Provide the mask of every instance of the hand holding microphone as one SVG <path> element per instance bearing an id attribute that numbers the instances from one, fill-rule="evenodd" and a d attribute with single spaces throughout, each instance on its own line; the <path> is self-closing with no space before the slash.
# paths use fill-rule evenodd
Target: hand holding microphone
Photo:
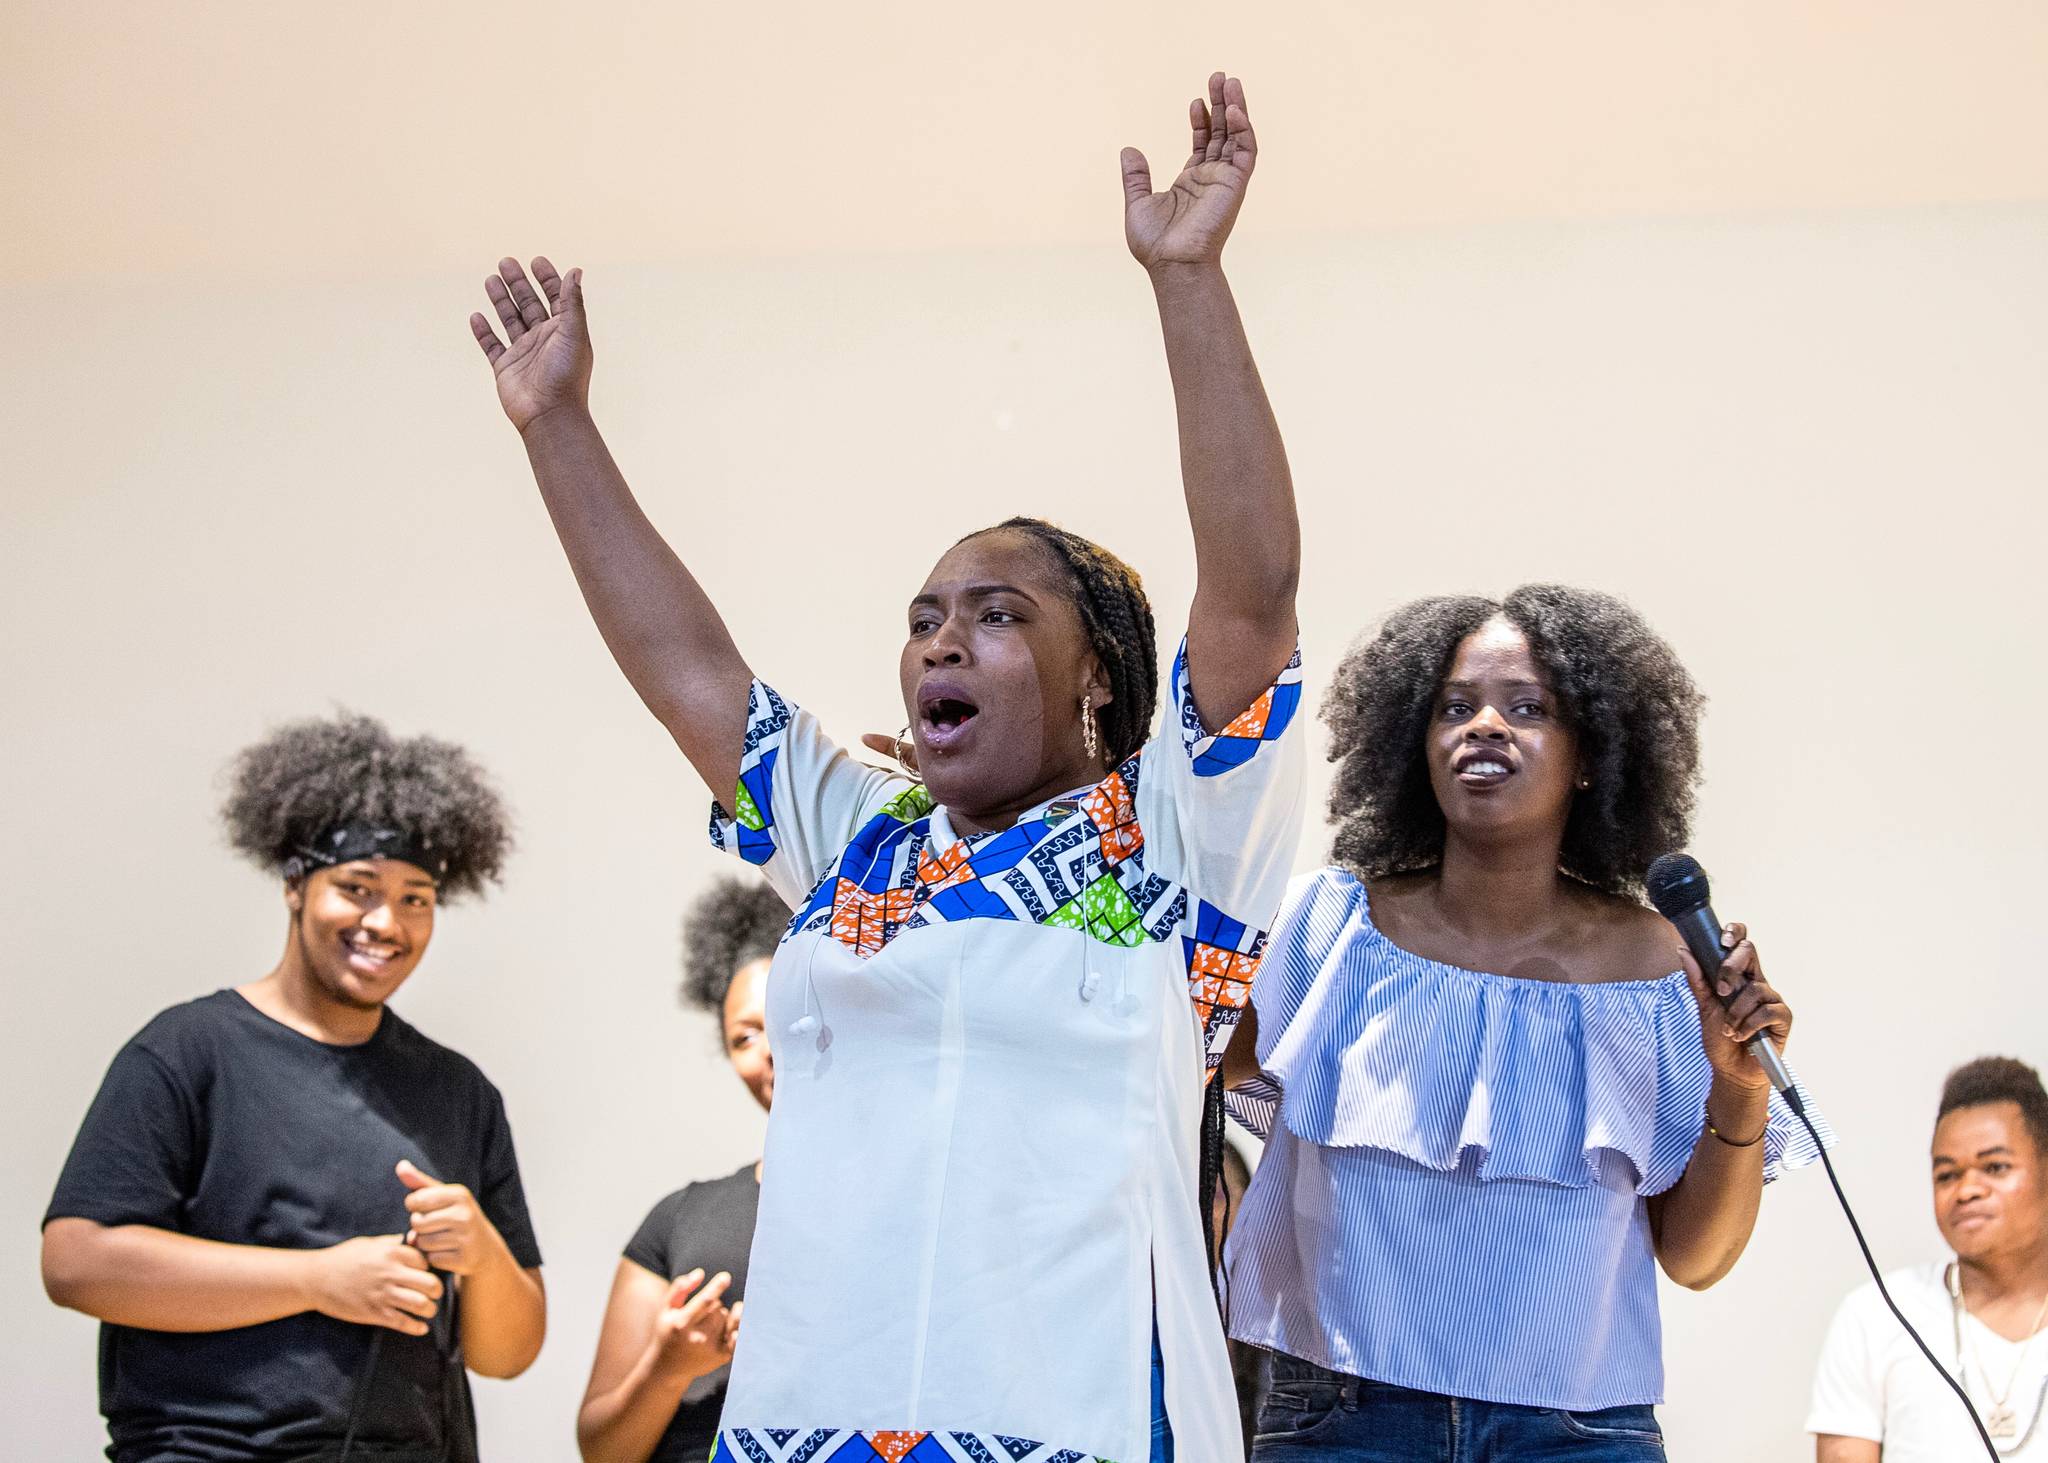
<path id="1" fill-rule="evenodd" d="M 1710 907 L 1710 887 L 1703 868 L 1687 854 L 1671 852 L 1653 861 L 1644 880 L 1651 903 L 1678 929 L 1694 968 L 1689 971 L 1696 1000 L 1701 1003 L 1703 1039 L 1718 1076 L 1753 1085 L 1756 1071 L 1796 1106 L 1792 1080 L 1779 1054 L 1792 1026 L 1792 1011 L 1765 979 L 1757 952 L 1742 924 L 1721 925 Z M 1708 1008 L 1710 996 L 1718 1003 L 1719 1011 Z"/>
<path id="2" fill-rule="evenodd" d="M 1645 875 L 1646 890 L 1654 907 L 1680 930 L 1687 955 L 1692 988 L 1701 1009 L 1703 1037 L 1717 1076 L 1742 1084 L 1759 1067 L 1804 1125 L 1813 1142 L 1881 1298 L 1924 1357 L 1962 1403 L 1990 1460 L 2002 1458 L 1965 1387 L 1947 1369 L 1893 1300 L 1827 1153 L 1827 1144 L 1778 1053 L 1791 1030 L 1791 1011 L 1766 980 L 1744 925 L 1720 926 L 1711 909 L 1708 879 L 1696 860 L 1683 853 L 1668 853 L 1654 860 Z M 1719 1012 L 1708 1009 L 1709 995 L 1718 998 Z"/>

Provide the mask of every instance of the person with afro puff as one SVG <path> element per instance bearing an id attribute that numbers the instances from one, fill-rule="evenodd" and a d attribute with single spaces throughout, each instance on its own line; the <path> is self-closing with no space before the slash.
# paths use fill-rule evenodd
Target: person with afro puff
<path id="1" fill-rule="evenodd" d="M 755 1159 L 724 1178 L 687 1185 L 657 1202 L 631 1238 L 617 1267 L 577 1425 L 584 1463 L 704 1463 L 714 1444 L 742 1307 L 759 1198 L 761 1163 Z M 765 978 L 791 912 L 769 886 L 756 879 L 720 877 L 695 901 L 685 918 L 683 1000 L 718 1020 L 720 1045 L 735 1074 L 764 1111 L 771 1106 L 775 1071 L 765 1029 Z"/>
<path id="2" fill-rule="evenodd" d="M 510 844 L 505 807 L 463 749 L 428 737 L 397 739 L 370 717 L 343 715 L 286 725 L 236 758 L 223 816 L 232 846 L 278 881 L 285 917 L 283 952 L 267 975 L 165 1010 L 118 1052 L 80 1129 L 44 1220 L 42 1270 L 50 1298 L 101 1320 L 101 1402 L 117 1463 L 314 1459 L 463 1463 L 477 1456 L 466 1371 L 511 1378 L 534 1360 L 546 1327 L 540 1263 L 501 1097 L 474 1064 L 416 1030 L 387 1005 L 426 954 L 440 902 L 476 894 L 497 877 Z"/>
<path id="3" fill-rule="evenodd" d="M 502 258 L 469 322 L 583 596 L 611 655 L 710 791 L 713 844 L 753 866 L 797 913 L 770 970 L 766 1013 L 778 1064 L 742 1344 L 733 1359 L 716 1458 L 894 1460 L 933 1455 L 1232 1461 L 1242 1452 L 1202 1191 L 1222 1160 L 1219 1068 L 1292 864 L 1306 794 L 1296 602 L 1301 534 L 1284 448 L 1221 260 L 1258 159 L 1242 83 L 1218 71 L 1186 112 L 1191 148 L 1170 187 L 1157 191 L 1142 153 L 1121 152 L 1123 236 L 1151 285 L 1177 410 L 1181 497 L 1102 487 L 1144 503 L 1149 537 L 1192 531 L 1197 572 L 1184 645 L 1163 698 L 1152 611 L 1135 571 L 1100 545 L 1036 518 L 1012 517 L 953 542 L 905 590 L 895 687 L 918 772 L 861 765 L 735 643 L 763 602 L 816 603 L 808 628 L 779 651 L 787 668 L 830 667 L 856 651 L 827 585 L 792 576 L 783 548 L 806 516 L 765 496 L 737 538 L 684 529 L 690 560 L 739 563 L 725 615 L 636 501 L 589 408 L 595 352 L 580 271 Z M 952 518 L 973 487 L 932 482 L 864 544 L 814 516 L 808 527 L 840 543 L 846 580 L 904 573 L 921 523 Z"/>
<path id="4" fill-rule="evenodd" d="M 1782 1046 L 1793 1021 L 1741 924 L 1726 927 L 1727 960 L 1711 988 L 1642 892 L 1648 862 L 1686 842 L 1697 774 L 1699 693 L 1670 648 L 1623 602 L 1598 592 L 1535 584 L 1504 598 L 1428 598 L 1398 610 L 1340 666 L 1323 712 L 1332 733 L 1334 864 L 1293 884 L 1253 997 L 1252 1041 L 1240 1036 L 1225 1061 L 1233 1108 L 1269 1141 L 1228 1248 L 1232 1336 L 1270 1350 L 1270 1389 L 1255 1433 L 1255 1463 L 1490 1458 L 1660 1459 L 1663 1373 L 1655 1270 L 1698 1290 L 1725 1276 L 1747 1246 L 1767 1178 L 1817 1156 L 1744 1044 L 1761 1032 Z"/>

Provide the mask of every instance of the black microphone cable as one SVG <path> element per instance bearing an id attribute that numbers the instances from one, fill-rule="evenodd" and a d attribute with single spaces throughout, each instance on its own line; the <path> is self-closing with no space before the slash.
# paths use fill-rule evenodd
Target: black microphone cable
<path id="1" fill-rule="evenodd" d="M 1772 1078 L 1787 1106 L 1797 1116 L 1812 1139 L 1836 1197 L 1878 1291 L 1888 1309 L 1925 1358 L 1963 1404 L 1990 1460 L 2001 1463 L 2004 1456 L 1998 1451 L 1964 1386 L 1942 1363 L 1905 1316 L 1891 1296 L 1829 1156 L 1828 1148 L 1809 1113 L 1796 1084 L 1788 1080 L 1780 1082 L 1775 1071 Z M 1713 972 L 1697 938 L 1698 931 L 1681 922 L 1690 916 L 1695 926 L 1703 913 L 1711 924 L 1708 883 L 1704 871 L 1688 854 L 1665 854 L 1653 862 L 1645 881 L 1653 905 L 1688 936 L 1687 942 L 1710 980 Z M 1768 1045 L 1768 1036 L 1760 1035 L 1751 1042 Z"/>
<path id="2" fill-rule="evenodd" d="M 1996 1448 L 1973 1402 L 1959 1380 L 1951 1374 L 1900 1310 L 1887 1289 L 1861 1228 L 1837 1175 L 1827 1150 L 1796 1088 L 1784 1089 L 1782 1096 L 1812 1137 L 1839 1205 L 1848 1223 L 1866 1265 L 1886 1306 L 1929 1363 L 1962 1402 L 1989 1458 L 2000 1461 L 2004 1456 Z"/>

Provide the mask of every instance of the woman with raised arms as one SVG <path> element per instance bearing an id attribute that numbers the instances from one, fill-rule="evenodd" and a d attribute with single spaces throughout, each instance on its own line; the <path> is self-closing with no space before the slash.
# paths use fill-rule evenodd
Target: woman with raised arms
<path id="1" fill-rule="evenodd" d="M 1192 109 L 1193 153 L 1170 189 L 1155 195 L 1143 155 L 1123 152 L 1127 243 L 1152 280 L 1176 397 L 1185 498 L 1198 556 L 1197 585 L 1164 731 L 1151 734 L 1158 686 L 1152 616 L 1135 571 L 1097 544 L 1033 518 L 1012 518 L 948 547 L 909 597 L 898 674 L 921 780 L 856 764 L 799 705 L 756 678 L 716 609 L 636 504 L 586 408 L 592 356 L 580 273 L 506 259 L 486 287 L 504 335 L 471 318 L 589 608 L 623 671 L 714 793 L 713 841 L 757 866 L 798 913 L 770 972 L 766 1017 L 778 1071 L 744 1325 L 714 1457 L 750 1463 L 1137 1460 L 1179 1452 L 1192 1463 L 1237 1459 L 1242 1449 L 1196 1195 L 1204 1089 L 1242 1004 L 1298 838 L 1303 783 L 1295 606 L 1299 535 L 1285 455 L 1219 261 L 1257 157 L 1241 85 L 1218 74 Z M 1147 1357 L 1163 1358 L 1163 1408 L 1148 1405 Z"/>

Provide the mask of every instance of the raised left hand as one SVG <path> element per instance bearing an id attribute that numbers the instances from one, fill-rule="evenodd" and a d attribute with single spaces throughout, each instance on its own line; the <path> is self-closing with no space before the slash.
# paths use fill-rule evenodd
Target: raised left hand
<path id="1" fill-rule="evenodd" d="M 409 1191 L 404 1204 L 412 1219 L 406 1241 L 416 1247 L 434 1269 L 459 1276 L 471 1275 L 504 1252 L 504 1242 L 470 1190 L 461 1184 L 443 1184 L 403 1159 L 396 1166 L 397 1176 Z"/>
<path id="2" fill-rule="evenodd" d="M 1794 1023 L 1791 1009 L 1765 978 L 1757 950 L 1742 923 L 1729 923 L 1723 928 L 1722 943 L 1727 953 L 1711 987 L 1691 954 L 1681 946 L 1680 953 L 1700 1014 L 1704 1044 L 1718 1080 L 1754 1090 L 1769 1087 L 1769 1077 L 1745 1045 L 1755 1035 L 1765 1032 L 1782 1052 Z"/>
<path id="3" fill-rule="evenodd" d="M 657 1367 L 692 1381 L 730 1363 L 736 1345 L 740 1305 L 737 1301 L 730 1309 L 721 1301 L 731 1284 L 731 1275 L 722 1271 L 707 1282 L 700 1267 L 673 1280 L 649 1342 Z"/>
<path id="4" fill-rule="evenodd" d="M 1154 194 L 1148 161 L 1139 149 L 1124 147 L 1121 162 L 1126 202 L 1126 239 L 1133 256 L 1150 271 L 1177 264 L 1218 264 L 1256 162 L 1256 139 L 1249 121 L 1241 82 L 1218 71 L 1210 77 L 1207 103 L 1198 98 L 1190 104 L 1192 154 L 1168 191 Z"/>

